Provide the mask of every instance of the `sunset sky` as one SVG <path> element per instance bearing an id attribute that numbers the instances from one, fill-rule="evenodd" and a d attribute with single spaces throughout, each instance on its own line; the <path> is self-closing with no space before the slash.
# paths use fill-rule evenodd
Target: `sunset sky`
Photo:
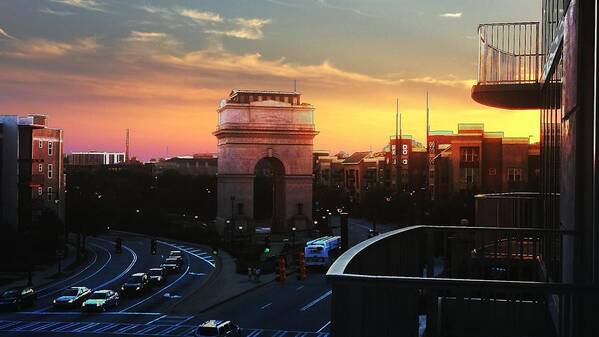
<path id="1" fill-rule="evenodd" d="M 487 108 L 470 100 L 470 88 L 476 77 L 477 47 L 476 28 L 479 23 L 515 21 L 539 21 L 542 2 L 525 0 L 289 0 L 1 0 L 0 5 L 0 114 L 44 113 L 50 117 L 50 126 L 65 129 L 65 152 L 88 150 L 124 151 L 125 128 L 131 128 L 132 154 L 145 160 L 165 155 L 167 145 L 171 156 L 216 151 L 216 142 L 211 133 L 216 127 L 216 104 L 234 88 L 292 90 L 295 78 L 304 101 L 316 105 L 316 128 L 322 133 L 315 138 L 315 148 L 352 151 L 382 148 L 394 129 L 395 97 L 399 97 L 400 110 L 403 114 L 404 132 L 423 141 L 425 130 L 425 92 L 430 92 L 431 128 L 455 130 L 458 122 L 483 122 L 488 131 L 505 131 L 507 136 L 532 136 L 538 141 L 539 111 L 511 111 Z"/>

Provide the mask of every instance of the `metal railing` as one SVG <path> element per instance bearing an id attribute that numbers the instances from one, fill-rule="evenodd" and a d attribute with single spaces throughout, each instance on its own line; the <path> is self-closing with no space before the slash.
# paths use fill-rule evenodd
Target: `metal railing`
<path id="1" fill-rule="evenodd" d="M 478 26 L 479 44 L 479 55 L 478 84 L 534 83 L 538 83 L 541 72 L 542 53 L 540 46 L 540 31 L 538 22 L 523 22 L 521 23 L 505 23 L 483 24 Z"/>
<path id="2" fill-rule="evenodd" d="M 572 310 L 582 303 L 598 308 L 599 289 L 594 286 L 547 282 L 543 267 L 545 260 L 554 258 L 546 255 L 545 247 L 551 240 L 575 237 L 576 232 L 547 230 L 532 228 L 460 227 L 454 226 L 413 226 L 383 234 L 358 244 L 339 257 L 326 274 L 333 288 L 331 330 L 334 336 L 513 336 L 574 336 L 571 329 L 577 313 Z M 598 324 L 587 322 L 597 328 Z M 552 253 L 561 255 L 561 251 Z"/>

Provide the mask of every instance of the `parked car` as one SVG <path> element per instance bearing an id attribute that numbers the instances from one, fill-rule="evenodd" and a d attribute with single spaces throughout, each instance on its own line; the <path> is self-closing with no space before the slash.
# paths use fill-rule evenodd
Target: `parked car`
<path id="1" fill-rule="evenodd" d="M 23 307 L 28 306 L 33 306 L 37 299 L 37 295 L 34 289 L 31 287 L 25 286 L 27 287 L 17 287 L 6 290 L 0 297 L 0 308 L 10 309 L 20 311 Z"/>
<path id="2" fill-rule="evenodd" d="M 234 324 L 229 321 L 217 320 L 209 320 L 200 324 L 196 330 L 195 336 L 199 337 L 214 336 L 227 336 L 234 337 L 241 336 L 241 330 L 238 326 Z"/>
<path id="3" fill-rule="evenodd" d="M 170 258 L 170 257 L 166 259 L 164 263 L 160 265 L 160 267 L 165 269 L 167 272 L 172 273 L 180 271 L 181 267 L 181 265 L 178 259 L 176 258 Z"/>
<path id="4" fill-rule="evenodd" d="M 119 295 L 117 292 L 110 290 L 99 290 L 93 292 L 88 299 L 83 302 L 81 308 L 82 311 L 105 311 L 109 308 L 118 306 L 119 300 Z"/>
<path id="5" fill-rule="evenodd" d="M 124 296 L 131 295 L 138 295 L 143 293 L 149 290 L 149 276 L 145 273 L 136 273 L 131 275 L 121 287 L 121 291 Z"/>
<path id="6" fill-rule="evenodd" d="M 90 289 L 86 287 L 71 287 L 64 290 L 57 298 L 53 300 L 53 306 L 55 309 L 62 308 L 66 308 L 79 307 L 92 293 Z"/>
<path id="7" fill-rule="evenodd" d="M 152 268 L 148 270 L 149 281 L 150 285 L 161 285 L 165 283 L 167 274 L 164 268 Z"/>

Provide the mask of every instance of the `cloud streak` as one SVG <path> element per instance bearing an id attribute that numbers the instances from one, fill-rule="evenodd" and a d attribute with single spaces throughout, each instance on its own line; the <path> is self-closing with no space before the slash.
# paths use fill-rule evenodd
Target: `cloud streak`
<path id="1" fill-rule="evenodd" d="M 464 13 L 458 12 L 454 12 L 456 13 L 443 13 L 439 15 L 440 17 L 449 18 L 461 18 L 463 14 Z"/>
<path id="2" fill-rule="evenodd" d="M 100 4 L 95 0 L 52 0 L 53 2 L 61 4 L 68 6 L 75 7 L 81 9 L 92 11 L 104 12 L 104 9 L 102 9 Z"/>
<path id="3" fill-rule="evenodd" d="M 264 35 L 263 31 L 263 27 L 272 21 L 269 19 L 264 19 L 256 18 L 250 19 L 242 18 L 238 18 L 233 20 L 235 27 L 230 29 L 220 30 L 207 30 L 206 33 L 218 34 L 241 39 L 255 40 L 259 40 L 263 39 Z"/>
<path id="4" fill-rule="evenodd" d="M 95 38 L 91 37 L 78 39 L 70 43 L 66 42 L 61 42 L 38 38 L 26 40 L 14 40 L 9 51 L 4 52 L 0 52 L 0 54 L 7 57 L 28 59 L 60 57 L 69 54 L 77 54 L 94 52 L 100 47 Z"/>
<path id="5" fill-rule="evenodd" d="M 149 32 L 131 31 L 131 36 L 130 34 L 129 40 L 133 41 L 137 41 L 144 42 L 160 40 L 165 38 L 168 36 L 164 33 L 160 32 Z"/>
<path id="6" fill-rule="evenodd" d="M 182 9 L 177 12 L 182 16 L 189 18 L 195 21 L 206 22 L 212 22 L 214 23 L 223 22 L 222 18 L 219 14 L 207 11 L 201 11 L 193 9 Z"/>

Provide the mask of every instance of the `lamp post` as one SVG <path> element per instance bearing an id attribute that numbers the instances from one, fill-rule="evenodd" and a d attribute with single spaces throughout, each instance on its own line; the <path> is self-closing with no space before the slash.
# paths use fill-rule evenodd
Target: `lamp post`
<path id="1" fill-rule="evenodd" d="M 296 227 L 292 227 L 291 229 L 292 233 L 291 232 L 292 236 L 292 249 L 295 253 L 295 239 Z"/>

